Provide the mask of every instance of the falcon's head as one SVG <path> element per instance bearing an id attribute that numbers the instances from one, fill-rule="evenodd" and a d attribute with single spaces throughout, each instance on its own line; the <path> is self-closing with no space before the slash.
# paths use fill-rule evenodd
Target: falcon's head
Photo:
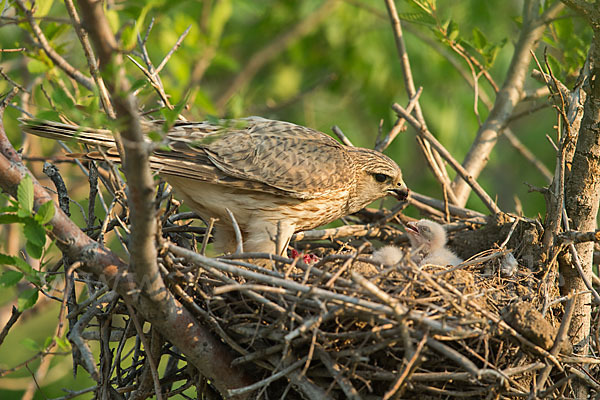
<path id="1" fill-rule="evenodd" d="M 425 219 L 422 219 L 416 222 L 411 222 L 406 225 L 406 231 L 410 240 L 412 247 L 416 248 L 421 247 L 422 251 L 429 253 L 444 247 L 447 241 L 446 233 L 443 227 L 439 224 L 433 221 Z"/>
<path id="2" fill-rule="evenodd" d="M 401 171 L 399 167 L 392 159 L 377 151 L 363 148 L 347 147 L 357 166 L 356 175 L 356 192 L 354 195 L 355 199 L 351 199 L 351 212 L 355 212 L 372 202 L 387 195 L 391 195 L 400 200 L 405 200 L 408 196 L 409 191 L 403 180 Z"/>

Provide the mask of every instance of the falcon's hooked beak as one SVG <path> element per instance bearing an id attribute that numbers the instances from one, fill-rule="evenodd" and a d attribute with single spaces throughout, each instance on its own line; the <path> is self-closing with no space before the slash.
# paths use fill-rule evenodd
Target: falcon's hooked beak
<path id="1" fill-rule="evenodd" d="M 388 190 L 389 195 L 390 194 L 399 200 L 406 200 L 408 197 L 410 191 L 406 186 L 402 185 L 401 186 L 400 183 L 398 188 Z"/>

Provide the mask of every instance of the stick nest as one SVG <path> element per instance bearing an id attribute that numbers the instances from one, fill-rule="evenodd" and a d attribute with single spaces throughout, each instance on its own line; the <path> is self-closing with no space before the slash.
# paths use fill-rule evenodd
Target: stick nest
<path id="1" fill-rule="evenodd" d="M 328 398 L 337 399 L 412 398 L 417 395 L 423 398 L 471 397 L 508 398 L 526 397 L 536 384 L 543 398 L 569 393 L 572 379 L 586 379 L 595 384 L 598 372 L 593 359 L 573 356 L 568 338 L 556 338 L 564 308 L 556 287 L 549 286 L 555 279 L 532 262 L 532 255 L 539 256 L 537 224 L 531 221 L 510 221 L 496 217 L 480 230 L 461 220 L 451 226 L 451 242 L 464 254 L 461 243 L 471 242 L 471 254 L 479 254 L 457 268 L 434 266 L 419 267 L 410 261 L 407 245 L 405 259 L 397 265 L 378 265 L 369 258 L 376 239 L 366 234 L 343 239 L 303 240 L 295 245 L 316 254 L 322 259 L 313 265 L 305 264 L 302 259 L 276 258 L 265 260 L 264 255 L 236 255 L 217 259 L 200 258 L 189 264 L 181 254 L 163 256 L 165 275 L 176 287 L 175 294 L 238 355 L 234 363 L 254 374 L 258 383 L 252 387 L 235 390 L 231 394 L 255 393 L 260 398 Z M 502 261 L 511 250 L 520 264 L 511 276 L 503 276 Z M 402 245 L 405 241 L 402 232 L 390 225 L 392 231 L 380 229 L 378 235 Z M 543 370 L 548 376 L 540 382 Z"/>

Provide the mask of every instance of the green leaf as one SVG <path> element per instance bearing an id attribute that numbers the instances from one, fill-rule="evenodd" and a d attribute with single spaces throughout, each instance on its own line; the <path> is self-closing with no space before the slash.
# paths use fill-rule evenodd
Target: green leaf
<path id="1" fill-rule="evenodd" d="M 27 240 L 41 247 L 45 246 L 46 240 L 46 232 L 43 226 L 39 222 L 32 218 L 30 218 L 25 221 L 24 228 L 24 233 Z"/>
<path id="2" fill-rule="evenodd" d="M 30 241 L 26 242 L 25 250 L 26 250 L 28 255 L 33 258 L 36 259 L 40 259 L 42 255 L 43 251 L 43 247 L 36 244 Z"/>
<path id="3" fill-rule="evenodd" d="M 28 309 L 34 306 L 37 301 L 38 297 L 38 293 L 39 293 L 37 288 L 27 289 L 22 291 L 18 296 L 17 303 L 18 310 L 22 312 L 23 311 Z"/>
<path id="4" fill-rule="evenodd" d="M 130 89 L 130 93 L 131 91 L 132 93 L 141 88 L 147 85 L 148 83 L 147 79 L 137 79 L 132 85 Z"/>
<path id="5" fill-rule="evenodd" d="M 35 9 L 34 16 L 38 18 L 46 16 L 49 12 L 52 6 L 53 2 L 53 0 L 36 0 L 35 3 Z"/>
<path id="6" fill-rule="evenodd" d="M 423 12 L 416 12 L 414 13 L 398 13 L 398 16 L 400 19 L 408 22 L 417 23 L 427 26 L 431 26 L 435 25 L 436 21 L 434 17 L 431 14 Z"/>
<path id="7" fill-rule="evenodd" d="M 188 97 L 189 96 L 185 96 L 180 102 L 176 104 L 172 110 L 165 107 L 160 110 L 160 111 L 166 121 L 163 125 L 163 131 L 167 131 L 175 122 L 187 103 Z"/>
<path id="8" fill-rule="evenodd" d="M 154 142 L 159 142 L 163 139 L 162 135 L 158 132 L 154 131 L 151 131 L 147 133 L 147 137 Z"/>
<path id="9" fill-rule="evenodd" d="M 15 214 L 0 214 L 0 224 L 10 224 L 20 222 L 22 221 L 21 217 Z"/>
<path id="10" fill-rule="evenodd" d="M 9 265 L 17 267 L 20 271 L 27 275 L 37 275 L 37 271 L 36 271 L 26 262 L 20 258 L 11 256 L 4 254 L 0 253 L 0 265 Z"/>
<path id="11" fill-rule="evenodd" d="M 51 96 L 56 105 L 66 109 L 71 109 L 75 106 L 73 101 L 62 88 L 58 87 L 56 87 Z"/>
<path id="12" fill-rule="evenodd" d="M 452 20 L 450 20 L 448 26 L 446 33 L 447 36 L 449 40 L 453 41 L 458 37 L 459 33 L 459 29 L 457 24 Z"/>
<path id="13" fill-rule="evenodd" d="M 473 29 L 473 43 L 475 47 L 476 48 L 481 51 L 487 44 L 487 40 L 484 34 L 476 27 L 474 28 Z"/>
<path id="14" fill-rule="evenodd" d="M 51 345 L 53 341 L 53 337 L 49 336 L 44 340 L 44 343 L 42 347 L 42 348 L 46 349 Z"/>
<path id="15" fill-rule="evenodd" d="M 15 285 L 24 277 L 23 273 L 17 271 L 11 270 L 6 270 L 0 277 L 0 287 L 2 287 L 7 288 Z"/>
<path id="16" fill-rule="evenodd" d="M 11 204 L 11 205 L 0 208 L 0 213 L 13 213 L 18 211 L 18 204 L 14 199 L 10 198 L 8 199 Z"/>
<path id="17" fill-rule="evenodd" d="M 57 336 L 54 336 L 54 339 L 57 344 L 61 350 L 66 351 L 70 351 L 71 349 L 70 343 L 69 342 L 66 338 L 62 338 Z"/>
<path id="18" fill-rule="evenodd" d="M 70 26 L 71 25 L 62 23 L 60 24 L 52 22 L 48 24 L 44 30 L 44 34 L 45 33 L 48 40 L 51 41 L 54 39 L 58 39 L 61 35 L 69 31 Z"/>
<path id="19" fill-rule="evenodd" d="M 497 44 L 487 46 L 483 55 L 485 59 L 486 68 L 487 68 L 491 67 L 494 63 L 496 59 L 497 56 L 502 48 L 506 44 L 507 40 L 503 39 L 502 41 Z"/>
<path id="20" fill-rule="evenodd" d="M 138 36 L 140 29 L 143 25 L 147 14 L 158 2 L 154 1 L 148 1 L 141 10 L 135 22 L 134 26 L 129 26 L 124 29 L 122 35 L 122 40 L 124 47 L 128 50 L 132 50 L 136 45 Z"/>
<path id="21" fill-rule="evenodd" d="M 26 216 L 31 215 L 33 208 L 34 197 L 33 190 L 33 183 L 31 177 L 28 175 L 26 175 L 19 184 L 17 191 L 17 198 L 20 210 L 27 213 L 26 215 L 19 215 L 22 216 Z"/>
<path id="22" fill-rule="evenodd" d="M 40 206 L 35 217 L 35 218 L 39 223 L 43 225 L 48 223 L 53 217 L 55 213 L 55 209 L 53 201 L 48 201 Z"/>
<path id="23" fill-rule="evenodd" d="M 34 340 L 30 338 L 24 338 L 21 342 L 22 345 L 26 348 L 32 351 L 38 352 L 38 351 L 42 350 L 42 349 L 38 343 Z"/>

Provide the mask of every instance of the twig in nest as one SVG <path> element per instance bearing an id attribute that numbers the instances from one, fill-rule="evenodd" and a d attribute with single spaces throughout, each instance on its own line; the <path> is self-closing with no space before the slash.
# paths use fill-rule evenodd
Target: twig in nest
<path id="1" fill-rule="evenodd" d="M 412 371 L 415 364 L 420 355 L 423 348 L 428 338 L 427 334 L 424 334 L 417 347 L 409 361 L 406 364 L 405 368 L 391 387 L 383 396 L 383 400 L 387 400 L 391 398 L 402 386 L 409 375 Z"/>
<path id="2" fill-rule="evenodd" d="M 240 254 L 244 252 L 243 249 L 243 240 L 241 231 L 239 226 L 232 212 L 227 208 L 226 209 L 226 210 L 231 220 L 235 235 L 236 239 L 236 249 L 235 254 Z"/>
<path id="3" fill-rule="evenodd" d="M 318 356 L 321 361 L 325 366 L 334 379 L 342 389 L 347 399 L 354 400 L 360 400 L 362 399 L 358 392 L 354 387 L 349 379 L 343 376 L 341 369 L 339 365 L 333 361 L 329 354 L 319 345 L 316 345 L 316 351 Z"/>
<path id="4" fill-rule="evenodd" d="M 147 340 L 142 327 L 132 306 L 128 302 L 124 302 L 127 308 L 130 316 L 133 320 L 136 329 L 138 333 L 138 336 L 141 340 L 144 346 L 146 353 L 146 358 L 149 364 L 152 377 L 154 384 L 155 395 L 158 400 L 162 400 L 162 393 L 156 363 L 154 356 L 151 351 L 151 347 Z"/>
<path id="5" fill-rule="evenodd" d="M 227 394 L 231 397 L 240 396 L 254 391 L 266 386 L 289 373 L 298 368 L 306 361 L 307 357 L 304 357 L 289 366 L 278 372 L 272 375 L 267 378 L 253 384 L 242 388 L 234 389 L 229 389 Z"/>

